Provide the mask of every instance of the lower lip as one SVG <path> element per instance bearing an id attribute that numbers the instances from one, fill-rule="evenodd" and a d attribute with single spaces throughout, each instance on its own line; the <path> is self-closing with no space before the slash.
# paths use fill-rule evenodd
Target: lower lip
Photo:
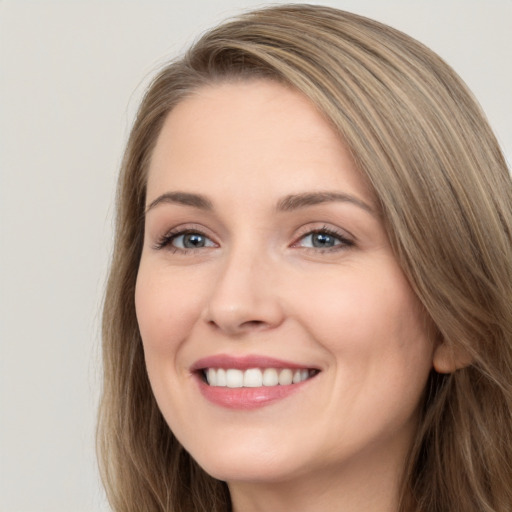
<path id="1" fill-rule="evenodd" d="M 224 408 L 246 410 L 260 408 L 286 398 L 292 395 L 303 388 L 311 379 L 295 384 L 288 385 L 266 386 L 251 388 L 246 387 L 238 388 L 234 388 L 215 386 L 210 386 L 202 380 L 198 378 L 200 391 L 205 398 L 211 402 Z"/>

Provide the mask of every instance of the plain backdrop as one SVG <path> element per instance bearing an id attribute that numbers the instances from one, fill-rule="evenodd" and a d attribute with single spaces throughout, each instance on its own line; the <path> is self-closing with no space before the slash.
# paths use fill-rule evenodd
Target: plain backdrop
<path id="1" fill-rule="evenodd" d="M 88 1 L 84 0 L 50 1 L 0 0 L 0 414 L 0 511 L 5 512 L 87 512 L 108 510 L 97 474 L 94 450 L 95 415 L 100 386 L 99 326 L 102 295 L 111 246 L 115 180 L 123 148 L 142 91 L 155 70 L 170 57 L 180 54 L 202 31 L 230 15 L 264 3 L 247 0 Z M 421 40 L 445 58 L 466 81 L 484 107 L 510 162 L 512 157 L 512 0 L 327 0 L 322 3 L 349 10 L 383 21 Z"/>

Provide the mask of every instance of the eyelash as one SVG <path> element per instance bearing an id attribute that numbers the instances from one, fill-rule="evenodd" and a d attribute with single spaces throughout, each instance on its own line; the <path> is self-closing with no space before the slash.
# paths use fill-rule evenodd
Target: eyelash
<path id="1" fill-rule="evenodd" d="M 355 245 L 353 240 L 349 239 L 346 235 L 341 232 L 325 226 L 318 229 L 310 229 L 298 237 L 296 242 L 292 243 L 292 247 L 298 247 L 299 242 L 309 236 L 320 234 L 326 235 L 336 239 L 339 243 L 331 247 L 305 247 L 303 248 L 318 253 L 336 252 L 338 251 L 345 250 Z"/>
<path id="2" fill-rule="evenodd" d="M 321 253 L 334 252 L 350 248 L 356 244 L 340 232 L 334 229 L 325 226 L 318 229 L 311 229 L 301 234 L 290 247 L 300 247 L 299 242 L 309 236 L 320 234 L 326 235 L 332 237 L 340 242 L 333 246 L 323 248 L 319 247 L 303 247 L 303 249 Z M 212 239 L 199 229 L 191 229 L 181 229 L 169 232 L 162 236 L 154 245 L 154 249 L 159 250 L 166 248 L 173 253 L 189 254 L 188 253 L 206 247 L 190 248 L 181 248 L 173 245 L 173 241 L 180 237 L 189 234 L 196 234 L 210 241 Z"/>
<path id="3" fill-rule="evenodd" d="M 186 254 L 192 251 L 196 250 L 201 248 L 192 249 L 194 248 L 182 248 L 174 246 L 172 242 L 181 236 L 184 236 L 188 234 L 196 234 L 201 236 L 208 240 L 212 239 L 199 229 L 187 228 L 189 229 L 181 229 L 174 231 L 169 232 L 162 236 L 156 243 L 154 247 L 157 250 L 163 249 L 165 248 L 169 250 L 173 253 L 177 253 Z"/>

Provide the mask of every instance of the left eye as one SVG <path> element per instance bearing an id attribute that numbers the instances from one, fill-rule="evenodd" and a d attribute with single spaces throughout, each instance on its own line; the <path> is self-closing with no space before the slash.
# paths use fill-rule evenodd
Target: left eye
<path id="1" fill-rule="evenodd" d="M 200 233 L 196 232 L 189 232 L 180 234 L 174 236 L 170 242 L 173 246 L 179 249 L 194 249 L 206 247 L 210 247 L 215 246 L 215 243 L 206 236 Z"/>
<path id="2" fill-rule="evenodd" d="M 348 246 L 353 244 L 341 235 L 324 231 L 317 231 L 309 233 L 302 237 L 296 245 L 302 247 L 310 248 L 327 249 L 333 248 L 337 246 Z"/>

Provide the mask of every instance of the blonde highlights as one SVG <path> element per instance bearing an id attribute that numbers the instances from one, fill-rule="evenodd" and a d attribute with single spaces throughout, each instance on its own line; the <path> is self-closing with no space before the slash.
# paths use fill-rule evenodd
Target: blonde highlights
<path id="1" fill-rule="evenodd" d="M 284 83 L 307 96 L 335 128 L 352 153 L 360 171 L 373 188 L 397 259 L 432 321 L 440 340 L 455 350 L 464 351 L 473 363 L 447 376 L 432 373 L 415 442 L 406 465 L 402 490 L 401 512 L 506 512 L 512 505 L 512 183 L 504 158 L 481 110 L 458 76 L 434 53 L 402 33 L 373 21 L 331 8 L 303 5 L 288 5 L 251 12 L 206 33 L 183 57 L 162 70 L 152 83 L 142 103 L 127 145 L 119 183 L 115 247 L 105 301 L 103 321 L 104 387 L 98 431 L 98 444 L 104 481 L 112 508 L 117 511 L 230 511 L 227 485 L 208 476 L 176 441 L 159 412 L 149 386 L 134 308 L 134 290 L 142 244 L 146 174 L 152 151 L 164 119 L 176 104 L 200 87 L 220 81 L 264 78 Z"/>

